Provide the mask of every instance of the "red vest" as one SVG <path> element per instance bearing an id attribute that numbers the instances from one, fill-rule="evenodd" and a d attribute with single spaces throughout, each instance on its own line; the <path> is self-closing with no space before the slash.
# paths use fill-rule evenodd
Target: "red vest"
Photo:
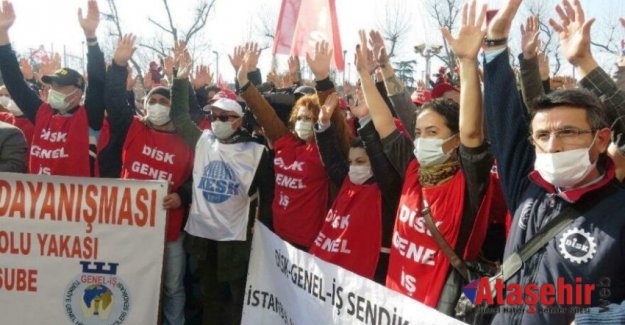
<path id="1" fill-rule="evenodd" d="M 4 122 L 12 124 L 21 129 L 24 135 L 29 146 L 31 145 L 33 133 L 34 133 L 34 125 L 26 116 L 21 116 L 17 117 L 10 113 L 6 112 L 0 112 L 0 121 L 4 121 Z"/>
<path id="2" fill-rule="evenodd" d="M 53 110 L 47 103 L 43 103 L 38 110 L 30 149 L 29 162 L 29 173 L 34 174 L 44 174 L 66 176 L 77 176 L 90 177 L 89 149 L 89 129 L 86 110 L 84 106 L 80 106 L 72 115 L 66 115 L 54 114 Z"/>
<path id="3" fill-rule="evenodd" d="M 331 208 L 328 212 L 318 235 L 310 249 L 310 253 L 324 260 L 340 266 L 364 277 L 373 278 L 377 265 L 380 252 L 382 235 L 381 192 L 376 183 L 365 185 L 355 185 L 346 177 L 339 193 Z"/>
<path id="4" fill-rule="evenodd" d="M 450 262 L 431 235 L 422 216 L 422 194 L 428 203 L 431 215 L 439 230 L 450 246 L 455 247 L 459 233 L 463 211 L 465 191 L 465 179 L 463 174 L 460 170 L 448 181 L 438 186 L 423 188 L 418 180 L 418 162 L 414 160 L 408 165 L 394 229 L 386 285 L 390 288 L 409 296 L 431 307 L 436 307 L 450 267 Z M 490 186 L 476 218 L 474 228 L 462 258 L 471 258 L 475 256 L 481 247 L 485 234 L 488 218 L 488 209 L 490 205 Z"/>
<path id="5" fill-rule="evenodd" d="M 193 150 L 184 141 L 181 137 L 174 133 L 161 132 L 148 127 L 135 117 L 128 131 L 124 145 L 122 156 L 122 162 L 121 179 L 141 179 L 145 180 L 160 179 L 165 179 L 173 182 L 169 192 L 176 191 L 191 175 L 193 163 Z M 184 216 L 185 206 L 169 210 L 166 239 L 172 241 L 178 238 Z"/>
<path id="6" fill-rule="evenodd" d="M 274 166 L 276 180 L 273 205 L 274 229 L 278 235 L 286 241 L 309 248 L 318 234 L 328 206 L 329 184 L 329 179 L 321 161 L 317 146 L 314 142 L 307 144 L 296 138 L 293 134 L 289 133 L 275 141 L 274 146 L 275 151 Z"/>

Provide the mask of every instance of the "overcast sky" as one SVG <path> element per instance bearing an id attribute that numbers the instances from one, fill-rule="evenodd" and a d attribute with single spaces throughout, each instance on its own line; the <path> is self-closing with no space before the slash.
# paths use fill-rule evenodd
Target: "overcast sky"
<path id="1" fill-rule="evenodd" d="M 65 45 L 68 52 L 80 56 L 82 51 L 81 43 L 83 38 L 76 14 L 77 8 L 82 7 L 86 10 L 86 0 L 13 0 L 17 18 L 10 34 L 12 41 L 18 52 L 23 52 L 42 44 L 49 50 L 52 46 L 56 52 L 62 52 Z M 353 62 L 353 48 L 357 41 L 357 30 L 361 28 L 375 28 L 384 18 L 385 8 L 400 7 L 411 21 L 408 33 L 398 53 L 398 59 L 418 59 L 417 71 L 424 70 L 425 64 L 422 59 L 412 52 L 412 46 L 421 43 L 441 43 L 440 33 L 434 24 L 427 22 L 430 18 L 424 2 L 429 0 L 336 0 L 341 35 L 343 46 L 348 52 L 347 62 Z M 211 15 L 202 39 L 197 40 L 208 47 L 200 61 L 215 66 L 216 56 L 212 51 L 218 51 L 220 59 L 219 66 L 220 72 L 227 81 L 234 77 L 234 73 L 227 58 L 233 47 L 251 39 L 261 40 L 258 28 L 261 17 L 272 17 L 265 20 L 276 23 L 281 0 L 217 0 L 215 8 Z M 166 17 L 161 0 L 116 0 L 124 31 L 138 34 L 145 42 L 159 31 L 147 21 L 148 16 L 165 23 Z M 588 16 L 600 19 L 593 28 L 593 33 L 600 33 L 608 21 L 617 22 L 617 17 L 625 17 L 625 0 L 582 0 Z M 169 0 L 173 13 L 175 22 L 184 29 L 188 28 L 192 15 L 192 9 L 198 0 Z M 102 21 L 98 33 L 101 43 L 106 43 L 107 35 L 107 23 Z M 261 68 L 267 71 L 271 56 L 266 52 L 261 58 Z M 501 7 L 505 0 L 488 0 L 489 7 L 495 8 Z M 107 1 L 98 0 L 101 12 L 108 12 Z M 604 67 L 609 68 L 614 59 L 610 57 Z M 518 22 L 514 23 L 513 30 L 516 34 L 518 28 Z M 625 33 L 619 28 L 618 41 Z M 352 64 L 351 78 L 355 78 Z"/>

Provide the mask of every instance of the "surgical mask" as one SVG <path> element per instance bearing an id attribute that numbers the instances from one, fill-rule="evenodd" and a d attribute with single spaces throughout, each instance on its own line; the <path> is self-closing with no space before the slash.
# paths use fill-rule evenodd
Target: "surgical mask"
<path id="1" fill-rule="evenodd" d="M 352 165 L 349 167 L 349 171 L 348 175 L 350 180 L 353 184 L 360 185 L 364 184 L 368 180 L 373 176 L 372 170 L 370 165 Z"/>
<path id="2" fill-rule="evenodd" d="M 296 121 L 295 126 L 295 131 L 298 137 L 306 142 L 312 134 L 313 130 L 313 123 L 310 121 Z"/>
<path id="3" fill-rule="evenodd" d="M 12 99 L 7 96 L 0 96 L 0 105 L 4 107 L 6 109 L 9 104 L 9 103 L 11 100 Z"/>
<path id="4" fill-rule="evenodd" d="M 71 103 L 65 101 L 68 97 L 73 95 L 77 90 L 74 91 L 67 95 L 53 89 L 50 89 L 48 93 L 48 104 L 54 109 L 58 111 L 63 114 L 69 110 Z"/>
<path id="5" fill-rule="evenodd" d="M 426 167 L 435 165 L 443 163 L 449 159 L 451 155 L 450 153 L 445 153 L 442 147 L 445 142 L 449 139 L 429 138 L 425 138 L 419 137 L 414 140 L 414 150 L 413 152 L 417 160 L 421 166 Z"/>
<path id="6" fill-rule="evenodd" d="M 156 126 L 160 126 L 164 125 L 170 121 L 169 112 L 170 114 L 170 107 L 160 104 L 148 104 L 147 109 L 147 113 L 146 117 L 150 123 Z"/>
<path id="7" fill-rule="evenodd" d="M 233 123 L 229 121 L 225 122 L 217 120 L 211 123 L 211 128 L 214 135 L 218 138 L 223 140 L 229 138 L 235 133 L 236 129 L 233 129 L 232 124 Z"/>
<path id="8" fill-rule="evenodd" d="M 590 162 L 589 148 L 582 148 L 567 151 L 552 153 L 536 153 L 536 158 L 534 168 L 541 176 L 545 180 L 556 187 L 570 187 L 580 182 L 594 169 L 596 164 Z"/>
<path id="9" fill-rule="evenodd" d="M 7 106 L 4 107 L 15 116 L 23 116 L 23 112 L 21 110 L 17 105 L 11 98 Z"/>

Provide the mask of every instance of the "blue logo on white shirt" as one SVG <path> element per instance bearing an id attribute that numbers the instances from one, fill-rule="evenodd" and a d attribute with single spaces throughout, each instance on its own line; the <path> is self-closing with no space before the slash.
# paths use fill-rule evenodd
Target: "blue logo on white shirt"
<path id="1" fill-rule="evenodd" d="M 210 203 L 222 203 L 228 200 L 231 196 L 239 194 L 239 183 L 235 176 L 234 172 L 230 166 L 222 161 L 212 161 L 204 168 L 203 175 L 200 180 L 198 188 L 202 190 L 203 197 Z"/>

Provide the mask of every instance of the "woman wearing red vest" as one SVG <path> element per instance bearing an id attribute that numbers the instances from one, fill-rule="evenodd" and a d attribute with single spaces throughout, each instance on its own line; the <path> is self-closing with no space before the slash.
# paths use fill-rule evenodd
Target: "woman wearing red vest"
<path id="1" fill-rule="evenodd" d="M 315 131 L 315 135 L 323 163 L 331 180 L 340 190 L 325 218 L 321 229 L 309 251 L 310 253 L 365 277 L 372 279 L 384 285 L 388 263 L 392 230 L 402 180 L 384 154 L 380 140 L 371 123 L 366 123 L 361 119 L 361 128 L 357 131 L 361 137 L 353 141 L 347 157 L 341 151 L 334 126 L 329 121 L 337 105 L 337 95 L 332 94 L 321 108 Z M 365 107 L 361 112 L 353 113 L 358 117 L 363 117 L 368 114 Z"/>
<path id="2" fill-rule="evenodd" d="M 260 53 L 255 44 L 247 46 L 246 60 L 240 65 L 237 77 L 242 90 L 240 94 L 264 130 L 265 135 L 272 144 L 275 152 L 274 169 L 276 179 L 273 206 L 274 230 L 281 238 L 302 249 L 307 250 L 317 236 L 328 207 L 330 182 L 322 164 L 313 134 L 313 126 L 318 117 L 320 104 L 332 91 L 334 87 L 329 78 L 329 70 L 331 55 L 328 43 L 318 44 L 314 61 L 308 57 L 309 64 L 317 80 L 317 95 L 305 95 L 296 102 L 291 112 L 288 126 L 281 121 L 275 111 L 254 86 L 248 81 L 247 73 L 256 69 L 256 64 Z M 342 151 L 347 152 L 349 135 L 345 125 L 345 118 L 341 112 L 335 111 L 332 117 L 333 124 L 337 127 Z"/>
<path id="3" fill-rule="evenodd" d="M 381 138 L 386 155 L 404 180 L 394 231 L 386 286 L 452 316 L 462 284 L 458 274 L 451 265 L 449 260 L 432 237 L 423 215 L 424 208 L 429 208 L 430 214 L 437 228 L 447 242 L 462 259 L 471 261 L 477 257 L 485 237 L 491 193 L 490 174 L 493 158 L 483 137 L 481 95 L 476 59 L 484 34 L 480 30 L 484 17 L 484 8 L 479 16 L 475 14 L 475 2 L 468 9 L 466 4 L 463 10 L 465 17 L 480 17 L 476 20 L 463 24 L 458 39 L 452 39 L 447 32 L 446 37 L 460 61 L 460 73 L 462 85 L 460 107 L 450 100 L 438 99 L 425 104 L 417 113 L 414 145 L 397 131 L 392 119 L 392 114 L 378 93 L 367 71 L 367 43 L 365 33 L 361 32 L 361 43 L 357 51 L 357 66 L 373 123 Z M 393 88 L 401 87 L 381 48 L 379 61 L 384 73 L 388 93 L 396 93 Z"/>
<path id="4" fill-rule="evenodd" d="M 111 162 L 121 159 L 121 179 L 164 179 L 170 181 L 171 193 L 164 198 L 163 205 L 168 211 L 163 281 L 164 285 L 163 318 L 165 324 L 184 324 L 185 291 L 183 283 L 186 256 L 182 245 L 183 239 L 181 231 L 191 196 L 190 189 L 190 181 L 193 165 L 193 150 L 177 133 L 169 116 L 170 106 L 170 89 L 162 87 L 153 88 L 145 98 L 146 117 L 142 118 L 135 115 L 135 109 L 129 105 L 126 96 L 127 65 L 134 51 L 135 36 L 125 35 L 118 43 L 111 66 L 106 76 L 105 95 L 111 139 L 124 139 L 121 149 L 112 147 L 121 144 L 116 141 L 109 141 L 107 146 L 100 154 L 101 161 Z"/>

